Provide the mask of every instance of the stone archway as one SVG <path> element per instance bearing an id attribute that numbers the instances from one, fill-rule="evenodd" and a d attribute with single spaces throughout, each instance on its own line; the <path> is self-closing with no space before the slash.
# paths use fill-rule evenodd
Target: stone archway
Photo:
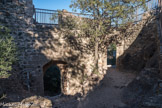
<path id="1" fill-rule="evenodd" d="M 61 94 L 65 94 L 66 92 L 66 83 L 67 85 L 65 78 L 66 80 L 66 65 L 67 63 L 63 61 L 55 60 L 51 60 L 50 62 L 46 63 L 43 67 L 43 75 L 44 93 L 45 95 L 54 96 Z"/>

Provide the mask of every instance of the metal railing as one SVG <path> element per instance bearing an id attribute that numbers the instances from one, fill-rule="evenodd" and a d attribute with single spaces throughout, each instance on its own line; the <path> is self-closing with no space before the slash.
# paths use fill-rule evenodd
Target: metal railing
<path id="1" fill-rule="evenodd" d="M 34 19 L 34 23 L 37 24 L 53 25 L 58 25 L 60 23 L 61 19 L 60 20 L 61 16 L 60 18 L 59 13 L 57 10 L 53 10 L 43 9 L 35 8 L 35 12 L 33 17 Z M 91 16 L 87 14 L 84 14 L 72 12 L 62 12 L 66 15 L 67 14 L 82 18 L 91 18 Z"/>
<path id="2" fill-rule="evenodd" d="M 34 23 L 37 24 L 42 24 L 53 25 L 57 25 L 59 21 L 58 11 L 56 10 L 51 10 L 43 9 L 35 8 L 35 12 L 33 17 L 34 19 Z"/>
<path id="3" fill-rule="evenodd" d="M 142 21 L 143 18 L 145 13 L 150 12 L 156 12 L 156 10 L 158 6 L 158 0 L 147 0 L 145 6 L 146 4 L 146 10 L 140 7 L 141 6 L 136 6 L 135 9 L 134 15 L 131 15 L 133 16 L 129 18 L 133 18 L 131 20 L 135 23 Z"/>
<path id="4" fill-rule="evenodd" d="M 35 8 L 35 12 L 33 17 L 34 19 L 34 23 L 37 24 L 55 25 L 58 25 L 59 24 L 61 20 L 59 16 L 59 12 L 56 10 L 51 10 L 43 9 Z M 133 16 L 132 16 L 125 21 L 128 22 L 130 21 L 136 23 L 142 20 L 143 16 L 146 12 L 145 10 L 144 12 L 142 8 L 139 7 L 141 6 L 136 6 L 135 9 L 136 10 Z M 147 13 L 149 11 L 156 10 L 157 6 L 158 8 L 159 1 L 162 1 L 160 0 L 150 0 L 146 1 Z M 93 16 L 89 14 L 85 14 L 70 12 L 62 12 L 66 14 L 66 13 L 82 18 L 88 18 L 93 19 Z M 120 19 L 119 21 L 116 22 L 118 22 L 117 25 L 120 25 L 121 23 Z M 114 18 L 112 15 L 111 19 L 116 19 L 118 18 Z M 114 25 L 114 23 L 110 24 L 113 25 Z"/>

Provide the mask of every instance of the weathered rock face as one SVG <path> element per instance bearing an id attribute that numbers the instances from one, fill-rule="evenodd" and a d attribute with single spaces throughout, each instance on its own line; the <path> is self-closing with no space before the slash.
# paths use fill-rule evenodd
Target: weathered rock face
<path id="1" fill-rule="evenodd" d="M 129 84 L 125 89 L 123 93 L 123 102 L 124 102 L 128 105 L 127 108 L 161 108 L 162 104 L 161 102 L 162 100 L 162 96 L 161 98 L 162 93 L 162 89 L 160 86 L 160 82 L 158 81 L 159 77 L 159 71 L 161 63 L 159 63 L 160 59 L 159 60 L 160 54 L 159 49 L 160 43 L 158 37 L 157 28 L 157 24 L 156 19 L 150 17 L 144 23 L 140 23 L 134 26 L 131 26 L 132 30 L 127 30 L 126 36 L 128 35 L 130 37 L 126 37 L 126 40 L 131 40 L 126 42 L 124 38 L 123 44 L 119 45 L 120 50 L 118 50 L 121 55 L 118 60 L 119 65 L 118 63 L 119 68 L 126 69 L 134 70 L 139 72 L 139 73 L 138 77 Z M 125 49 L 125 51 L 123 50 L 121 49 Z"/>
<path id="2" fill-rule="evenodd" d="M 138 76 L 137 78 L 130 83 L 127 87 L 128 88 L 125 88 L 123 95 L 123 101 L 131 108 L 152 108 L 154 106 L 156 108 L 160 108 L 159 105 L 162 105 L 161 101 L 162 101 L 157 99 L 161 99 L 159 92 L 158 93 L 159 88 L 158 83 L 158 79 L 159 75 L 158 74 L 158 70 L 156 69 L 144 69 Z M 153 101 L 151 103 L 151 97 Z"/>
<path id="3" fill-rule="evenodd" d="M 125 102 L 128 106 L 125 108 L 161 108 L 162 104 L 161 102 L 162 100 L 161 94 L 162 96 L 161 89 L 159 80 L 159 68 L 161 64 L 159 66 L 160 56 L 160 52 L 158 34 L 156 18 L 155 16 L 153 17 L 146 13 L 146 20 L 142 20 L 142 21 L 135 25 L 131 25 L 129 29 L 126 30 L 126 33 L 124 33 L 125 37 L 121 43 L 117 48 L 117 56 L 119 57 L 117 62 L 118 66 L 119 69 L 134 70 L 138 72 L 139 73 L 136 79 L 135 79 L 124 89 L 123 96 L 123 102 Z"/>
<path id="4" fill-rule="evenodd" d="M 149 68 L 158 68 L 159 63 L 158 62 L 158 55 L 157 51 L 158 51 L 157 39 L 158 35 L 157 30 L 157 25 L 155 17 L 152 17 L 149 15 L 147 17 L 137 24 L 128 26 L 131 28 L 128 28 L 124 34 L 124 38 L 120 45 L 118 45 L 117 50 L 117 55 L 118 59 L 117 62 L 118 68 L 123 69 L 131 70 L 140 71 L 145 67 Z M 146 13 L 148 14 L 150 13 Z"/>

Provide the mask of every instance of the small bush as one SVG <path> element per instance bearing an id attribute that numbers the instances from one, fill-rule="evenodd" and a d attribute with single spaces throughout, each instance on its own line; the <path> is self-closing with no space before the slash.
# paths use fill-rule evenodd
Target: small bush
<path id="1" fill-rule="evenodd" d="M 10 33 L 9 29 L 3 26 L 0 26 L 0 78 L 6 78 L 10 76 L 9 72 L 12 70 L 12 65 L 14 61 L 15 63 L 16 57 L 16 46 L 14 42 L 13 41 L 14 39 L 13 38 L 10 34 Z"/>

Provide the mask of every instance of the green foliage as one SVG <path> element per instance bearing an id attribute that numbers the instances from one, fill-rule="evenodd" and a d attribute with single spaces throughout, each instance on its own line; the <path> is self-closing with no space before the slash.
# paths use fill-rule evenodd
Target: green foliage
<path id="1" fill-rule="evenodd" d="M 110 45 L 108 49 L 112 50 L 116 50 L 116 43 L 115 45 L 114 43 Z"/>
<path id="2" fill-rule="evenodd" d="M 50 19 L 50 20 L 54 20 L 52 21 L 56 22 L 58 18 L 58 13 L 54 13 Z"/>
<path id="3" fill-rule="evenodd" d="M 12 65 L 14 61 L 15 63 L 16 57 L 16 46 L 14 42 L 12 41 L 14 40 L 12 36 L 10 36 L 9 31 L 10 33 L 9 29 L 5 28 L 7 27 L 0 26 L 0 78 L 4 78 L 9 77 L 10 74 L 8 72 L 12 70 Z"/>
<path id="4" fill-rule="evenodd" d="M 71 30 L 79 28 L 78 27 L 76 23 L 77 23 L 77 22 L 76 18 L 75 18 L 71 16 L 66 16 L 66 18 L 63 18 L 61 22 L 60 26 L 65 29 L 70 29 Z"/>
<path id="5" fill-rule="evenodd" d="M 106 37 L 110 32 L 110 28 L 115 27 L 113 26 L 118 26 L 119 23 L 123 25 L 132 19 L 133 19 L 134 16 L 133 15 L 138 7 L 144 8 L 146 4 L 146 0 L 72 0 L 71 3 L 70 7 L 73 8 L 74 11 L 78 9 L 84 14 L 89 14 L 91 15 L 91 19 L 88 19 L 88 18 L 82 21 L 82 23 L 79 23 L 79 27 L 81 31 L 82 35 L 90 36 L 93 43 L 98 43 L 99 45 L 103 45 L 105 41 L 112 40 L 115 37 L 109 37 L 108 40 L 105 39 L 107 39 Z M 109 41 L 112 42 L 114 41 Z"/>
<path id="6" fill-rule="evenodd" d="M 116 23 L 120 20 L 118 19 L 126 19 L 131 16 L 130 15 L 134 14 L 134 10 L 135 11 L 137 7 L 141 7 L 145 8 L 146 6 L 145 4 L 146 0 L 71 0 L 72 4 L 70 6 L 75 12 L 77 9 L 81 10 L 82 13 L 87 13 L 93 15 L 94 19 L 102 19 L 102 21 L 105 20 L 111 20 L 111 23 Z"/>
<path id="7" fill-rule="evenodd" d="M 81 36 L 82 38 L 87 37 L 91 40 L 88 44 L 91 48 L 87 50 L 92 50 L 94 53 L 95 63 L 95 67 L 93 70 L 94 73 L 98 73 L 98 53 L 100 52 L 104 53 L 103 51 L 107 52 L 106 51 L 107 48 L 110 44 L 115 43 L 117 37 L 114 35 L 109 36 L 109 35 L 114 27 L 118 26 L 118 24 L 122 24 L 123 25 L 119 27 L 123 29 L 126 24 L 125 23 L 132 21 L 129 19 L 133 19 L 133 15 L 136 11 L 136 7 L 145 7 L 145 0 L 72 0 L 71 3 L 70 7 L 73 8 L 74 11 L 79 10 L 81 11 L 81 14 L 87 15 L 88 13 L 89 17 L 88 18 L 78 17 L 72 14 L 62 18 L 61 27 L 65 29 L 64 30 L 65 34 L 68 35 L 74 34 L 74 30 L 78 31 L 76 32 L 77 36 Z M 59 13 L 63 16 L 64 16 L 64 13 Z M 112 46 L 113 48 L 116 46 Z"/>
<path id="8" fill-rule="evenodd" d="M 83 77 L 80 79 L 80 83 L 83 84 L 85 80 L 86 81 L 88 78 L 87 74 L 85 74 L 81 76 Z"/>
<path id="9" fill-rule="evenodd" d="M 98 67 L 99 66 L 95 66 L 94 68 L 93 66 L 93 70 L 92 73 L 98 75 L 99 74 Z"/>
<path id="10" fill-rule="evenodd" d="M 145 7 L 145 0 L 74 0 L 70 1 L 72 2 L 70 6 L 75 12 L 78 8 L 83 14 L 90 14 L 91 18 L 87 19 L 89 18 L 82 19 L 82 22 L 78 25 L 80 29 L 81 36 L 89 36 L 89 37 L 91 40 L 90 44 L 93 44 L 90 46 L 94 46 L 95 66 L 94 70 L 93 68 L 93 73 L 98 73 L 98 53 L 100 52 L 104 53 L 103 51 L 111 44 L 115 42 L 117 37 L 113 35 L 109 36 L 108 35 L 111 31 L 113 27 L 118 26 L 118 24 L 120 24 L 124 25 L 134 17 L 133 15 L 138 7 Z M 111 45 L 112 49 L 116 47 Z M 124 26 L 120 26 L 121 29 Z"/>

